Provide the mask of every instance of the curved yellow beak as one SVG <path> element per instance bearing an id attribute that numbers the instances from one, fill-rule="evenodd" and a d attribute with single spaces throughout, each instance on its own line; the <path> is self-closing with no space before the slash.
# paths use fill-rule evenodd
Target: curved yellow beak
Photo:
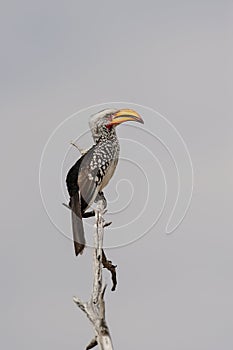
<path id="1" fill-rule="evenodd" d="M 138 122 L 144 124 L 144 122 L 140 115 L 135 111 L 131 109 L 122 109 L 112 114 L 113 117 L 111 123 L 110 121 L 110 125 L 117 125 L 123 123 L 123 122 L 132 121 Z"/>

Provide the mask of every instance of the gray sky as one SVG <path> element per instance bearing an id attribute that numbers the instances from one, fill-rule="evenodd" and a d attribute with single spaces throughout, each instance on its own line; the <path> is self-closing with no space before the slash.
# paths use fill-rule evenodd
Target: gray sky
<path id="1" fill-rule="evenodd" d="M 181 225 L 172 235 L 168 236 L 163 232 L 172 207 L 169 203 L 155 228 L 141 239 L 125 247 L 107 250 L 107 254 L 118 266 L 118 290 L 113 294 L 107 291 L 107 317 L 116 349 L 205 350 L 233 349 L 232 329 L 233 325 L 232 238 L 231 206 L 232 200 L 232 131 L 232 1 L 149 1 L 145 2 L 125 1 L 85 1 L 26 1 L 1 3 L 1 101 L 2 134 L 0 139 L 3 156 L 1 188 L 2 236 L 0 263 L 1 275 L 1 347 L 5 349 L 84 349 L 92 336 L 92 330 L 84 316 L 72 302 L 73 294 L 88 299 L 91 285 L 91 250 L 87 249 L 82 257 L 75 259 L 71 241 L 63 236 L 50 221 L 42 204 L 38 182 L 40 157 L 45 143 L 57 125 L 82 108 L 109 101 L 128 101 L 151 107 L 165 116 L 179 130 L 186 142 L 193 162 L 195 177 L 193 199 L 188 213 Z M 63 152 L 62 147 L 55 150 L 48 176 L 54 208 L 59 207 L 59 216 L 70 235 L 69 213 L 60 206 L 61 194 L 54 190 L 57 179 L 53 177 L 57 157 Z M 122 176 L 134 181 L 134 189 L 143 197 L 143 179 L 138 185 L 132 168 L 127 164 L 127 173 L 122 159 L 113 182 L 106 191 L 111 202 L 116 198 L 116 185 Z M 155 194 L 147 210 L 148 218 L 157 213 L 163 196 L 161 174 L 157 166 L 153 164 L 154 178 L 150 194 Z M 127 229 L 117 227 L 143 204 L 136 197 L 129 210 L 113 218 L 113 226 L 105 235 L 127 236 Z M 172 202 L 174 198 L 174 171 L 158 142 L 152 150 L 166 168 Z M 118 133 L 120 138 L 128 137 L 147 144 L 142 130 L 122 126 Z M 66 142 L 87 129 L 87 118 L 83 117 Z M 70 150 L 61 171 L 63 175 L 76 157 L 75 150 Z M 150 175 L 150 160 L 141 160 L 140 149 L 134 156 Z M 133 153 L 127 144 L 122 143 L 122 156 L 130 158 Z M 149 114 L 144 113 L 145 127 L 151 127 Z M 92 141 L 88 135 L 82 141 L 87 148 Z M 91 238 L 91 226 L 86 224 L 87 233 Z M 119 189 L 128 195 L 128 186 Z M 145 230 L 144 220 L 137 227 Z M 64 152 L 69 148 L 64 144 Z"/>

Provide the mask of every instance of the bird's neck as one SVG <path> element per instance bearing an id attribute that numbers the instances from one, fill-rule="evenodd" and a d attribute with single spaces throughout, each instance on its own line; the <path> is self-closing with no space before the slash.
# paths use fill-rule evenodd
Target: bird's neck
<path id="1" fill-rule="evenodd" d="M 118 142 L 117 136 L 116 133 L 115 127 L 109 127 L 111 128 L 104 127 L 101 133 L 101 137 L 100 137 L 99 141 L 104 141 L 108 140 L 114 142 Z"/>

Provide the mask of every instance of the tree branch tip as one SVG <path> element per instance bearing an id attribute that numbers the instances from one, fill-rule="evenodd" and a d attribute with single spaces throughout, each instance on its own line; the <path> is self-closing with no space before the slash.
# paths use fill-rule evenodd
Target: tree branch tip
<path id="1" fill-rule="evenodd" d="M 83 155 L 88 152 L 86 151 L 88 150 L 80 148 L 79 146 L 72 141 L 71 140 L 70 144 L 79 150 L 80 154 Z"/>
<path id="2" fill-rule="evenodd" d="M 113 223 L 111 222 L 105 222 L 103 226 L 104 228 L 109 226 Z"/>
<path id="3" fill-rule="evenodd" d="M 65 203 L 62 203 L 63 206 L 70 210 L 71 210 L 70 206 Z"/>
<path id="4" fill-rule="evenodd" d="M 84 307 L 84 304 L 79 298 L 74 296 L 73 299 L 74 302 L 79 305 L 83 305 Z"/>
<path id="5" fill-rule="evenodd" d="M 96 337 L 92 340 L 91 341 L 87 347 L 86 346 L 86 350 L 89 350 L 93 348 L 98 345 L 98 343 Z"/>

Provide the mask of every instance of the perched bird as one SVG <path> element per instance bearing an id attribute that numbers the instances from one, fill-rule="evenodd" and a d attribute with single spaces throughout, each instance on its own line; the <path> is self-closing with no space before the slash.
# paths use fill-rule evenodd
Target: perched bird
<path id="1" fill-rule="evenodd" d="M 78 160 L 69 171 L 66 178 L 67 187 L 70 197 L 69 206 L 72 213 L 72 225 L 74 246 L 76 256 L 84 251 L 85 243 L 84 231 L 82 218 L 89 217 L 94 215 L 94 210 L 87 212 L 87 209 L 92 205 L 94 201 L 101 197 L 104 198 L 102 190 L 106 186 L 113 175 L 118 162 L 120 148 L 118 139 L 116 133 L 116 126 L 124 122 L 133 121 L 144 123 L 139 114 L 133 110 L 129 109 L 106 109 L 92 116 L 89 123 L 92 134 L 95 144 L 84 154 Z"/>

